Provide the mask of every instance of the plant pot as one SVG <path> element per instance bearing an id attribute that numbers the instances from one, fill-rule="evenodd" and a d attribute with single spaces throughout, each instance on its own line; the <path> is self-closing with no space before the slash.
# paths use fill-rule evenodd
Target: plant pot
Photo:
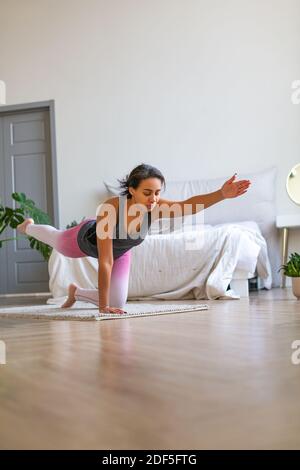
<path id="1" fill-rule="evenodd" d="M 292 277 L 292 289 L 293 293 L 297 299 L 298 300 L 300 300 L 300 277 Z"/>

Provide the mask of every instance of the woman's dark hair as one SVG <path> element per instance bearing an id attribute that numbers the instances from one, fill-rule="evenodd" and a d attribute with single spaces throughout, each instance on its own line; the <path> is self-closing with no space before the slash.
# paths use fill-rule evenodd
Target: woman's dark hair
<path id="1" fill-rule="evenodd" d="M 143 163 L 134 168 L 129 175 L 126 175 L 126 177 L 118 181 L 120 184 L 120 195 L 125 196 L 129 199 L 133 197 L 127 188 L 132 187 L 135 189 L 139 186 L 140 182 L 145 179 L 154 177 L 160 179 L 160 180 L 164 189 L 166 185 L 164 176 L 162 174 L 158 169 L 150 165 Z"/>

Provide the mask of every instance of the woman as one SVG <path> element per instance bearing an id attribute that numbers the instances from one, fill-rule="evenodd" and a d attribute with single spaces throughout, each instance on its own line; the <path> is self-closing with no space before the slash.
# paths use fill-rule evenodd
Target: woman
<path id="1" fill-rule="evenodd" d="M 98 257 L 98 289 L 82 289 L 73 284 L 69 286 L 67 299 L 61 308 L 71 307 L 76 300 L 88 301 L 98 306 L 100 313 L 124 313 L 123 308 L 127 301 L 130 267 L 131 249 L 141 243 L 146 236 L 152 222 L 160 218 L 172 218 L 195 213 L 227 198 L 233 198 L 244 194 L 251 183 L 247 180 L 235 181 L 236 174 L 226 181 L 220 189 L 214 192 L 203 195 L 197 195 L 183 201 L 170 201 L 160 197 L 161 190 L 165 185 L 165 178 L 159 170 L 151 165 L 141 164 L 134 168 L 129 175 L 119 181 L 121 190 L 120 195 L 109 199 L 103 204 L 97 212 L 97 218 L 86 219 L 78 225 L 66 230 L 60 230 L 48 225 L 35 225 L 33 219 L 27 219 L 17 227 L 19 231 L 49 245 L 65 256 L 75 258 L 89 256 Z M 134 225 L 135 230 L 127 230 Z"/>

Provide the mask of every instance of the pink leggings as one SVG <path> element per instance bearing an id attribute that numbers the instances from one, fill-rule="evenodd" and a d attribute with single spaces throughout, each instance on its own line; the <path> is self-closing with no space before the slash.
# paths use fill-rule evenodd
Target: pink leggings
<path id="1" fill-rule="evenodd" d="M 26 228 L 26 234 L 52 247 L 65 256 L 72 258 L 86 257 L 87 255 L 80 250 L 77 241 L 77 234 L 83 224 L 90 220 L 96 219 L 86 219 L 76 226 L 65 230 L 60 230 L 48 225 L 28 224 Z M 111 275 L 110 286 L 110 300 L 109 305 L 113 307 L 123 308 L 127 302 L 131 256 L 130 249 L 114 261 Z M 97 289 L 83 289 L 78 287 L 75 294 L 76 300 L 90 302 L 98 306 L 99 304 L 99 293 Z"/>

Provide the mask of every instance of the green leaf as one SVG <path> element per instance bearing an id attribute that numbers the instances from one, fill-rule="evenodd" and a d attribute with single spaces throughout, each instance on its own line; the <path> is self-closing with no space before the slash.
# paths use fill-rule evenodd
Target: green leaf
<path id="1" fill-rule="evenodd" d="M 283 265 L 279 268 L 278 273 L 280 270 L 284 270 L 284 274 L 287 276 L 294 277 L 300 277 L 300 256 L 298 253 L 294 252 L 295 253 L 290 254 L 288 263 L 284 265 Z"/>
<path id="2" fill-rule="evenodd" d="M 26 197 L 25 193 L 19 193 L 15 192 L 11 194 L 13 199 L 21 206 L 14 209 L 0 205 L 0 235 L 8 226 L 16 230 L 17 225 L 23 222 L 26 217 L 30 217 L 34 219 L 35 223 L 40 224 L 51 224 L 51 218 L 43 211 L 37 207 L 35 205 L 34 201 Z M 36 249 L 40 252 L 46 261 L 48 260 L 53 249 L 47 245 L 40 242 L 31 237 L 24 237 L 29 239 L 30 248 Z M 3 241 L 9 242 L 10 238 L 6 240 L 1 240 L 0 245 L 0 249 L 3 245 Z"/>

